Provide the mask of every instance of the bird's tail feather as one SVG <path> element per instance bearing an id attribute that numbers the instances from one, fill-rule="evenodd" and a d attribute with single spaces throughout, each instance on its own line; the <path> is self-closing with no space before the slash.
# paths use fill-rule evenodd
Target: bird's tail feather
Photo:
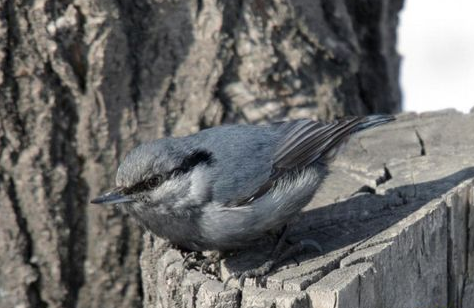
<path id="1" fill-rule="evenodd" d="M 354 128 L 351 132 L 351 133 L 355 133 L 359 131 L 366 130 L 364 129 L 375 127 L 395 120 L 395 117 L 392 115 L 369 115 L 371 116 L 362 117 L 359 122 Z"/>
<path id="2" fill-rule="evenodd" d="M 339 120 L 338 128 L 332 132 L 330 137 L 324 147 L 325 149 L 321 155 L 326 162 L 332 161 L 341 150 L 343 145 L 348 142 L 349 136 L 366 129 L 376 127 L 395 120 L 395 117 L 392 115 L 369 115 L 371 116 L 359 117 L 347 117 Z"/>
<path id="3" fill-rule="evenodd" d="M 346 117 L 338 120 L 331 123 L 317 122 L 307 119 L 297 120 L 286 123 L 280 126 L 281 131 L 284 137 L 276 150 L 274 157 L 274 165 L 277 169 L 288 170 L 296 167 L 303 168 L 322 158 L 326 162 L 333 159 L 339 151 L 341 145 L 353 134 L 362 130 L 389 122 L 395 119 L 392 115 L 372 115 L 363 117 Z"/>

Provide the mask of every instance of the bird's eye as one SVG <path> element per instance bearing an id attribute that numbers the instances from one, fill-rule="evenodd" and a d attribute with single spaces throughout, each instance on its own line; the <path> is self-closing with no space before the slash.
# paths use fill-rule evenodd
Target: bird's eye
<path id="1" fill-rule="evenodd" d="M 147 188 L 150 189 L 156 188 L 158 186 L 162 183 L 162 176 L 158 175 L 155 176 L 147 180 L 146 183 Z"/>

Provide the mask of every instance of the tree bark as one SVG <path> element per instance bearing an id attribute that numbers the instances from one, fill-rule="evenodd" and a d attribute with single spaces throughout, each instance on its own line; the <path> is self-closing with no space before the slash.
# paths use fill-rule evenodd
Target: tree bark
<path id="1" fill-rule="evenodd" d="M 4 0 L 0 2 L 0 248 L 0 307 L 139 307 L 143 299 L 146 305 L 158 305 L 156 292 L 149 292 L 149 278 L 158 276 L 147 267 L 147 262 L 159 262 L 174 251 L 154 249 L 162 244 L 160 240 L 152 241 L 148 235 L 142 240 L 140 228 L 114 209 L 88 205 L 88 200 L 113 184 L 117 166 L 128 150 L 140 142 L 169 135 L 182 135 L 221 123 L 238 122 L 256 123 L 294 117 L 329 119 L 346 114 L 389 113 L 400 111 L 400 92 L 398 82 L 399 58 L 395 50 L 397 14 L 402 5 L 402 0 L 366 1 L 309 1 L 299 0 L 277 1 L 132 1 L 118 0 L 34 1 Z M 211 292 L 200 300 L 210 301 L 214 282 L 205 282 L 199 292 Z M 241 298 L 239 293 L 226 294 L 229 302 Z M 143 245 L 145 250 L 141 258 L 145 273 L 140 270 L 139 259 Z M 147 289 L 143 295 L 142 278 Z"/>

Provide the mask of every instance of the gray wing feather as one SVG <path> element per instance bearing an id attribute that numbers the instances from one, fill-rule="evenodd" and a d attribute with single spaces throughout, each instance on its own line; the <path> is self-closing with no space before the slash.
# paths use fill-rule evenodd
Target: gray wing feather
<path id="1" fill-rule="evenodd" d="M 347 117 L 331 123 L 318 122 L 306 119 L 280 123 L 275 124 L 282 137 L 276 148 L 273 156 L 272 173 L 265 183 L 255 190 L 253 194 L 234 203 L 234 206 L 238 206 L 243 205 L 265 194 L 282 175 L 291 170 L 298 169 L 303 169 L 317 161 L 326 162 L 334 158 L 337 153 L 338 148 L 348 139 L 350 135 L 356 132 L 392 121 L 395 117 L 388 115 L 376 115 L 364 117 Z"/>
<path id="2" fill-rule="evenodd" d="M 337 121 L 328 124 L 309 120 L 298 120 L 286 123 L 287 127 L 283 127 L 284 135 L 274 155 L 274 161 L 273 165 L 275 169 L 283 169 L 304 168 L 319 160 L 324 162 L 334 157 L 334 150 L 347 140 L 350 135 L 361 130 L 379 125 L 394 120 L 393 116 L 376 115 L 378 116 L 358 117 L 347 117 Z"/>

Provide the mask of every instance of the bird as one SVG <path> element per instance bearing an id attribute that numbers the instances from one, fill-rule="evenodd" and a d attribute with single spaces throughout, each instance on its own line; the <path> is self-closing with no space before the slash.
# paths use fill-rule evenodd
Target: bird
<path id="1" fill-rule="evenodd" d="M 115 187 L 90 201 L 95 204 L 114 204 L 121 210 L 131 216 L 152 233 L 190 251 L 205 251 L 209 250 L 224 251 L 244 249 L 250 246 L 270 232 L 282 228 L 309 203 L 329 171 L 328 166 L 350 137 L 357 132 L 384 124 L 395 119 L 392 115 L 347 116 L 331 122 L 316 121 L 309 119 L 288 120 L 264 125 L 237 124 L 211 127 L 185 137 L 168 137 L 140 144 L 129 152 L 118 168 Z"/>

